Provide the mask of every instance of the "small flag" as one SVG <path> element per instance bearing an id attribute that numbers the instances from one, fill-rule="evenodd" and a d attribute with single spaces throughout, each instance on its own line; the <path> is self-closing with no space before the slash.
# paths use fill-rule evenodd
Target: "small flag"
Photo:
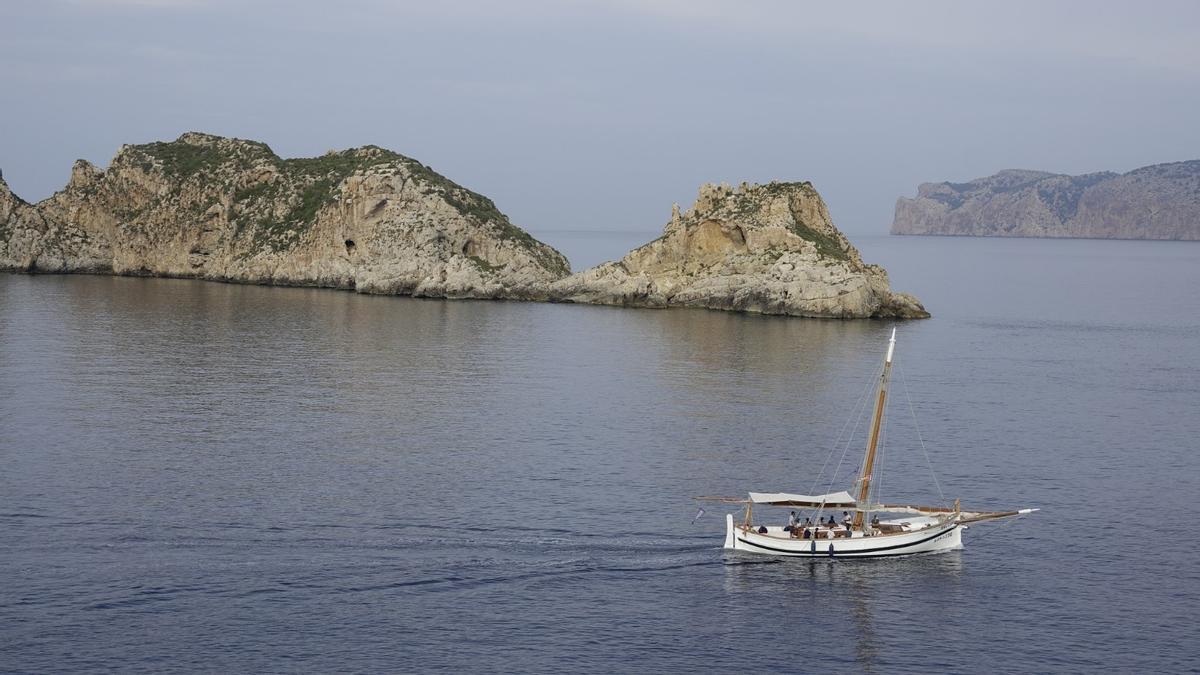
<path id="1" fill-rule="evenodd" d="M 692 524 L 694 524 L 705 512 L 703 508 L 699 508 L 699 509 L 696 515 L 693 519 L 691 523 Z"/>

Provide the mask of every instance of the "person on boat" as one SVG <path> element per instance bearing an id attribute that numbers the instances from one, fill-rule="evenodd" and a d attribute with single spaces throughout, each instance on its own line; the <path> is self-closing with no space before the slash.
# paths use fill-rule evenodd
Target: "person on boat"
<path id="1" fill-rule="evenodd" d="M 832 528 L 836 527 L 836 522 L 835 517 L 832 513 L 829 517 L 828 524 L 828 528 Z"/>
<path id="2" fill-rule="evenodd" d="M 878 527 L 880 523 L 879 517 L 876 515 L 872 517 L 871 523 L 872 527 Z"/>
<path id="3" fill-rule="evenodd" d="M 809 528 L 805 527 L 802 531 L 802 538 L 807 540 L 811 538 L 811 534 L 812 534 Z"/>
<path id="4" fill-rule="evenodd" d="M 842 521 L 843 526 L 848 530 L 850 529 L 852 522 L 852 518 L 848 512 L 844 510 Z"/>
<path id="5" fill-rule="evenodd" d="M 798 523 L 797 516 L 795 511 L 791 511 L 790 514 L 788 524 L 785 530 L 790 532 L 794 530 Z"/>
<path id="6" fill-rule="evenodd" d="M 767 534 L 768 531 L 766 526 L 764 525 L 763 525 L 759 527 L 758 532 L 760 534 Z"/>

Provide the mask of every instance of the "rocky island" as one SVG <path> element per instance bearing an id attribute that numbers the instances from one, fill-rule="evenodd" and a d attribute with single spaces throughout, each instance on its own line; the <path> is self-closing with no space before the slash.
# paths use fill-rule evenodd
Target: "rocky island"
<path id="1" fill-rule="evenodd" d="M 282 159 L 263 143 L 188 132 L 174 141 L 122 146 L 106 170 L 77 160 L 66 188 L 33 205 L 14 195 L 0 176 L 0 270 L 31 273 L 81 273 L 174 277 L 245 283 L 338 288 L 373 294 L 575 302 L 646 307 L 688 306 L 783 315 L 838 318 L 921 318 L 929 316 L 912 296 L 891 292 L 883 268 L 863 263 L 857 251 L 832 224 L 823 201 L 809 183 L 703 187 L 696 205 L 681 215 L 677 206 L 663 236 L 616 261 L 571 276 L 567 258 L 510 222 L 489 199 L 452 182 L 416 160 L 372 145 L 312 158 Z"/>
<path id="2" fill-rule="evenodd" d="M 34 206 L 21 201 L 0 181 L 0 268 L 32 272 L 81 272 L 194 278 L 234 282 L 332 287 L 371 293 L 458 298 L 527 297 L 570 271 L 566 257 L 511 224 L 490 200 L 452 182 L 411 158 L 371 146 L 302 159 L 281 159 L 264 144 L 189 132 L 173 142 L 123 146 L 106 171 L 77 160 L 66 188 Z"/>
<path id="3" fill-rule="evenodd" d="M 620 261 L 606 263 L 552 284 L 555 298 L 565 301 L 645 307 L 687 306 L 768 314 L 836 318 L 926 318 L 930 316 L 912 295 L 891 292 L 886 272 L 880 266 L 864 264 L 858 252 L 832 223 L 826 205 L 810 182 L 743 184 L 735 189 L 725 185 L 703 185 L 695 204 L 683 214 L 676 205 L 661 237 L 630 252 Z"/>
<path id="4" fill-rule="evenodd" d="M 928 183 L 920 185 L 916 199 L 898 198 L 892 230 L 892 234 L 1190 240 L 1200 240 L 1200 160 L 1146 166 L 1123 174 L 1103 172 L 1074 176 L 1022 170 L 1009 170 L 965 183 Z"/>

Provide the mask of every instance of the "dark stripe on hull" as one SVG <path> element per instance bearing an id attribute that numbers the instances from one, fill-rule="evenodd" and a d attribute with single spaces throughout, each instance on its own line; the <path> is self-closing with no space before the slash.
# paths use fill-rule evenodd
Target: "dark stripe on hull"
<path id="1" fill-rule="evenodd" d="M 743 544 L 767 551 L 800 557 L 832 557 L 855 558 L 888 557 L 895 557 L 925 553 L 931 551 L 918 551 L 887 553 L 881 553 L 877 552 L 908 548 L 921 545 L 946 534 L 953 532 L 956 526 L 916 542 L 851 552 L 835 552 L 831 555 L 828 550 L 812 552 L 795 551 L 787 549 L 782 549 L 766 546 L 749 541 L 740 537 L 736 537 L 737 541 Z"/>

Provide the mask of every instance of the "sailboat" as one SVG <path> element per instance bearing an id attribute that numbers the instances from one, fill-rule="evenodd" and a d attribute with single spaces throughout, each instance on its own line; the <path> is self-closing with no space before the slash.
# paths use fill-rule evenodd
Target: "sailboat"
<path id="1" fill-rule="evenodd" d="M 896 340 L 894 327 L 888 343 L 882 373 L 878 382 L 864 460 L 854 488 L 858 495 L 845 491 L 816 495 L 750 492 L 748 499 L 705 497 L 699 499 L 745 504 L 744 516 L 738 523 L 732 513 L 726 515 L 725 549 L 780 556 L 856 558 L 894 557 L 959 549 L 962 545 L 962 533 L 970 524 L 1024 515 L 1039 510 L 1032 508 L 1009 511 L 963 511 L 957 498 L 948 506 L 929 506 L 872 503 L 872 484 Z M 790 526 L 752 524 L 754 506 L 787 507 L 812 510 L 816 516 Z M 837 522 L 834 515 L 822 520 L 824 512 L 847 513 L 843 521 Z"/>

